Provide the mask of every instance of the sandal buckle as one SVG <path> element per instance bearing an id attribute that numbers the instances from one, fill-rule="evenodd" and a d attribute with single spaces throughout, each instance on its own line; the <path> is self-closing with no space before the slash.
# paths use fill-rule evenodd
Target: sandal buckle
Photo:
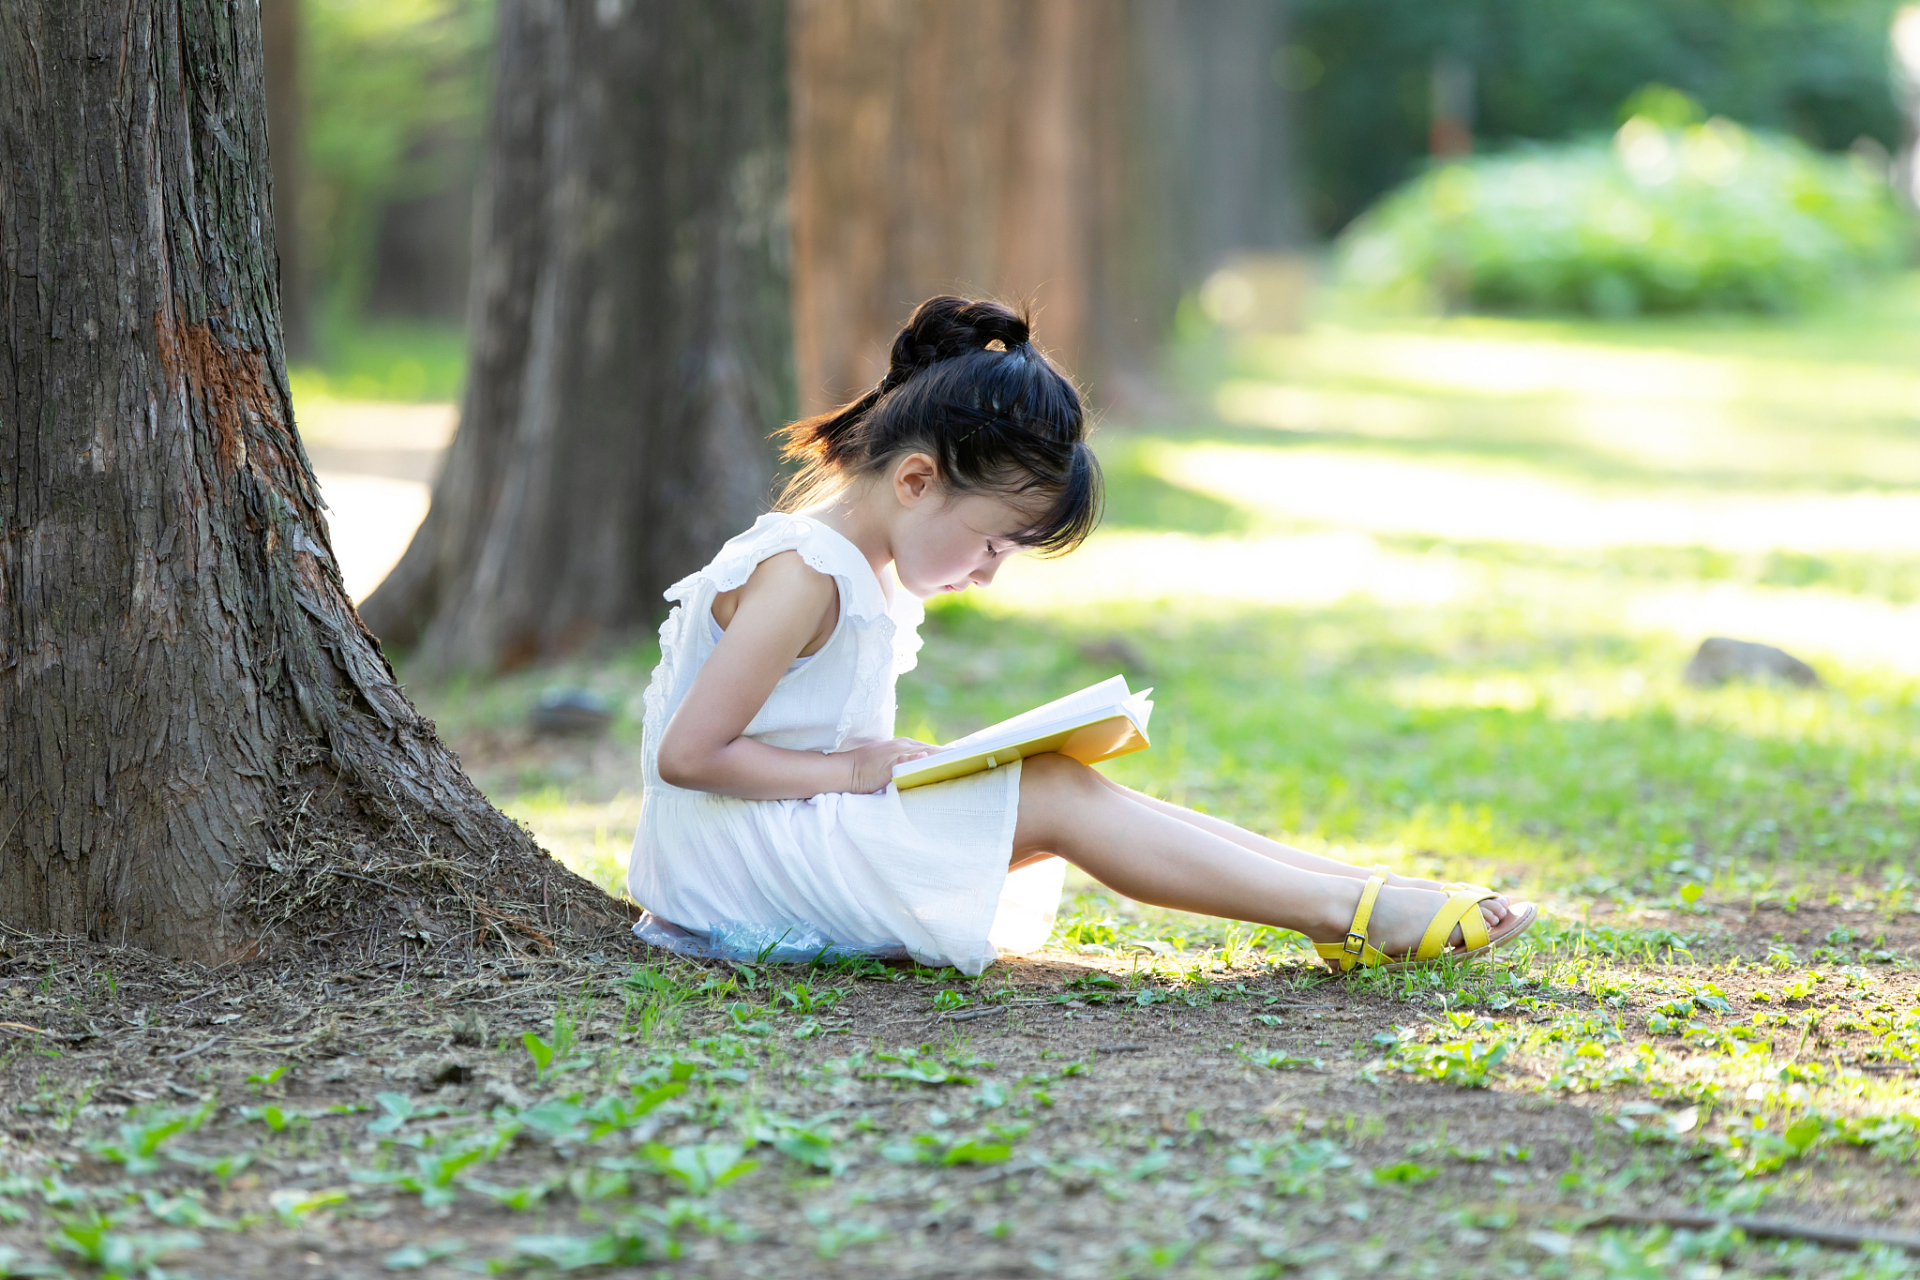
<path id="1" fill-rule="evenodd" d="M 1366 934 L 1357 932 L 1348 932 L 1344 938 L 1343 953 L 1357 957 L 1363 954 L 1366 944 Z"/>

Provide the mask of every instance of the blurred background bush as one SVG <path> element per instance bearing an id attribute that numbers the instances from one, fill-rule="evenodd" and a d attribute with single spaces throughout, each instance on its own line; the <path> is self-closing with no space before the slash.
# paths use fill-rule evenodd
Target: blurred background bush
<path id="1" fill-rule="evenodd" d="M 1669 90 L 1643 95 L 1666 109 L 1663 114 L 1633 113 L 1613 136 L 1514 147 L 1502 153 L 1435 167 L 1382 201 L 1340 237 L 1341 279 L 1377 299 L 1412 305 L 1591 314 L 1615 319 L 1643 312 L 1793 310 L 1898 259 L 1906 240 L 1883 170 L 1861 155 L 1825 156 L 1789 135 L 1744 129 L 1725 118 L 1679 123 L 1697 112 L 1683 94 Z"/>
<path id="2" fill-rule="evenodd" d="M 1841 150 L 1866 137 L 1888 152 L 1902 145 L 1907 132 L 1889 77 L 1888 30 L 1897 6 L 1894 0 L 1586 0 L 1574 5 L 1535 0 L 1297 0 L 1291 40 L 1276 56 L 1276 70 L 1296 91 L 1303 205 L 1316 232 L 1331 236 L 1411 173 L 1430 152 L 1461 141 L 1446 134 L 1464 124 L 1478 146 L 1564 139 L 1613 130 L 1621 104 L 1646 84 L 1672 85 L 1714 115 L 1798 137 L 1819 150 Z"/>

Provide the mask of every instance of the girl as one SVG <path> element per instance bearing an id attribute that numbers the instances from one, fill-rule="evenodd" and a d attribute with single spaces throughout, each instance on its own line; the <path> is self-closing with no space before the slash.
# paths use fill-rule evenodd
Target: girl
<path id="1" fill-rule="evenodd" d="M 1518 936 L 1537 913 L 1485 890 L 1360 871 L 1116 785 L 1086 766 L 1055 754 L 902 793 L 890 784 L 892 765 L 930 752 L 931 745 L 894 736 L 894 677 L 915 665 L 923 598 L 988 584 L 1016 551 L 1067 552 L 1096 525 L 1101 487 L 1077 390 L 1031 343 L 1027 321 L 998 304 L 940 296 L 921 304 L 894 343 L 887 376 L 854 403 L 784 429 L 786 456 L 803 464 L 779 506 L 665 594 L 678 605 L 661 628 L 661 658 L 646 695 L 643 808 L 628 880 L 633 897 L 651 909 L 636 930 L 644 939 L 688 953 L 751 959 L 802 959 L 834 950 L 900 956 L 977 975 L 1003 949 L 1033 949 L 1049 933 L 1067 860 L 1118 892 L 1144 902 L 1301 931 L 1335 969 L 1481 952 Z"/>

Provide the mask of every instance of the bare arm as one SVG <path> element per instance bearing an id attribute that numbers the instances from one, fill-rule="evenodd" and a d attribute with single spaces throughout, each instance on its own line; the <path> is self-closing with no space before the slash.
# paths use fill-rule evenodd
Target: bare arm
<path id="1" fill-rule="evenodd" d="M 806 566 L 797 554 L 786 552 L 765 559 L 737 593 L 732 618 L 662 735 L 657 761 L 661 779 L 674 786 L 750 799 L 802 799 L 828 792 L 872 792 L 886 787 L 893 763 L 927 753 L 929 746 L 900 738 L 830 754 L 776 748 L 742 736 L 787 668 L 837 615 L 838 593 L 833 579 Z"/>

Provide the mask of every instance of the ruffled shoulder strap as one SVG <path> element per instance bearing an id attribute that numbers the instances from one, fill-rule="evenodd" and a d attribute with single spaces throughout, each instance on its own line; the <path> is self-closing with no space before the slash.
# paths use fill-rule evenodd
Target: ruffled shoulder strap
<path id="1" fill-rule="evenodd" d="M 786 512 L 772 512 L 762 516 L 751 528 L 728 541 L 710 564 L 668 587 L 664 597 L 672 603 L 684 603 L 706 592 L 717 594 L 743 586 L 760 562 L 785 550 L 796 551 L 809 566 L 836 579 L 843 593 L 846 613 L 864 621 L 889 614 L 886 598 L 867 560 L 848 539 L 815 519 Z"/>

